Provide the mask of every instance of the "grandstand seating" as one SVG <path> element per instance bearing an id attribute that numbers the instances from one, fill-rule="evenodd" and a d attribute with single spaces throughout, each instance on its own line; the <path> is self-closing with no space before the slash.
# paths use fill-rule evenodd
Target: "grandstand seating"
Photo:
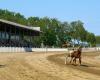
<path id="1" fill-rule="evenodd" d="M 29 42 L 25 40 L 11 40 L 1 39 L 0 42 L 0 46 L 5 47 L 35 47 L 35 44 L 34 46 L 32 42 Z"/>

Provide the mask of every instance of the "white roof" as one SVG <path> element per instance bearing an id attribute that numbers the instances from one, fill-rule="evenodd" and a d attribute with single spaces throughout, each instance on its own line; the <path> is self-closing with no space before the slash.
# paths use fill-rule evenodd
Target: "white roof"
<path id="1" fill-rule="evenodd" d="M 0 18 L 0 22 L 1 22 L 12 25 L 16 26 L 27 29 L 36 31 L 41 32 L 40 29 L 36 29 L 36 27 L 34 29 L 34 27 L 32 28 L 33 27 L 23 25 L 13 22 L 1 19 Z M 37 27 L 37 28 L 41 28 L 39 27 Z"/>
<path id="2" fill-rule="evenodd" d="M 40 27 L 30 27 L 30 28 L 35 30 L 40 31 Z"/>

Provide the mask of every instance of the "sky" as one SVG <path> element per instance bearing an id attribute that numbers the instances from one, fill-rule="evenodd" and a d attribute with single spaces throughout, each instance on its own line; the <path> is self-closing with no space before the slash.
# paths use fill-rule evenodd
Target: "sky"
<path id="1" fill-rule="evenodd" d="M 96 35 L 100 35 L 100 0 L 0 0 L 0 9 L 8 9 L 10 11 L 14 12 L 18 12 L 25 16 L 26 18 L 32 16 L 44 17 L 46 16 L 52 18 L 56 18 L 61 21 L 66 21 L 70 22 L 72 21 L 81 20 L 84 24 L 85 29 L 90 32 L 94 33 Z"/>

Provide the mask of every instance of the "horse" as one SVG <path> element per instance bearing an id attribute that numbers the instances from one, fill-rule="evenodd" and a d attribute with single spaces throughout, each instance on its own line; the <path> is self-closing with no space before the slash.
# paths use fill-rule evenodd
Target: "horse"
<path id="1" fill-rule="evenodd" d="M 71 51 L 69 53 L 65 58 L 65 63 L 66 65 L 67 58 L 70 57 L 71 58 L 70 63 L 73 61 L 76 65 L 76 61 L 77 57 L 79 60 L 80 66 L 81 64 L 81 52 L 82 50 L 80 46 L 77 50 L 74 50 L 74 49 Z"/>
<path id="2" fill-rule="evenodd" d="M 74 61 L 76 65 L 76 60 L 78 57 L 80 66 L 81 64 L 81 58 L 82 48 L 80 46 L 77 50 L 72 53 L 71 54 L 70 58 L 71 57 L 70 63 L 71 63 L 73 59 L 73 63 Z"/>

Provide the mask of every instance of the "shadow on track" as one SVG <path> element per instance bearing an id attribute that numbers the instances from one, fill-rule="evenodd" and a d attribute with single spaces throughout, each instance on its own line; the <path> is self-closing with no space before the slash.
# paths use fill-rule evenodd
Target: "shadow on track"
<path id="1" fill-rule="evenodd" d="M 6 65 L 0 65 L 0 68 L 2 68 L 6 67 Z"/>
<path id="2" fill-rule="evenodd" d="M 70 64 L 68 61 L 66 65 L 64 63 L 64 59 L 61 59 L 62 56 L 63 58 L 65 54 L 57 54 L 55 55 L 51 55 L 47 57 L 48 60 L 56 64 L 57 65 L 61 66 L 62 67 L 67 67 L 79 70 L 89 73 L 96 74 L 94 75 L 99 75 L 100 77 L 100 70 L 97 70 L 92 67 L 96 67 L 98 66 L 86 63 L 82 63 L 79 67 L 79 65 Z"/>

